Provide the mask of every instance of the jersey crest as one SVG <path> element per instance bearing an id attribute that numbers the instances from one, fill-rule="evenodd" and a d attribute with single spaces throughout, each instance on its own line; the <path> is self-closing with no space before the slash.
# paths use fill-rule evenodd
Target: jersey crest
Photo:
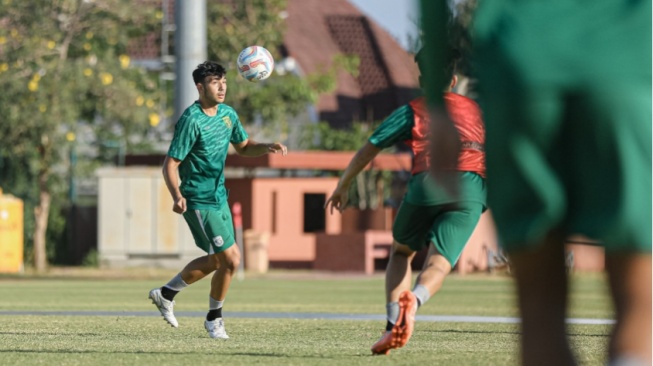
<path id="1" fill-rule="evenodd" d="M 225 116 L 221 118 L 228 129 L 229 127 L 229 130 L 232 126 L 232 122 L 229 116 Z"/>

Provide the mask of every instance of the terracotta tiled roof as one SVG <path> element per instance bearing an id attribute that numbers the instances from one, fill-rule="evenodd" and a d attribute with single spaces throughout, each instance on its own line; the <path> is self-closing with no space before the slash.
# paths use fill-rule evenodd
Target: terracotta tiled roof
<path id="1" fill-rule="evenodd" d="M 412 56 L 407 52 L 385 31 L 346 0 L 288 0 L 287 30 L 284 43 L 289 55 L 296 59 L 303 72 L 310 73 L 329 66 L 334 55 L 338 53 L 355 54 L 359 56 L 361 64 L 359 77 L 355 78 L 343 72 L 338 75 L 337 90 L 332 94 L 322 96 L 318 102 L 317 109 L 320 115 L 320 119 L 329 121 L 333 126 L 347 126 L 354 120 L 379 120 L 384 118 L 393 110 L 411 99 L 418 87 L 418 72 Z"/>
<path id="2" fill-rule="evenodd" d="M 328 16 L 326 19 L 330 34 L 340 51 L 346 54 L 356 54 L 360 57 L 361 65 L 358 77 L 358 84 L 363 95 L 375 93 L 385 90 L 391 86 L 387 70 L 379 51 L 374 42 L 374 36 L 371 30 L 367 18 L 360 16 L 336 15 L 338 16 Z"/>

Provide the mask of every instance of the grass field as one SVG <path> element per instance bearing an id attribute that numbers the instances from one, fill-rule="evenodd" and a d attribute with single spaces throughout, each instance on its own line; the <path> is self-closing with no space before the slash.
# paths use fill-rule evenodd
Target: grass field
<path id="1" fill-rule="evenodd" d="M 224 308 L 227 330 L 232 339 L 221 341 L 208 338 L 203 327 L 202 315 L 207 308 L 209 282 L 206 278 L 177 295 L 175 311 L 191 315 L 178 317 L 181 326 L 174 330 L 163 321 L 147 298 L 148 290 L 163 283 L 175 272 L 124 271 L 111 273 L 80 270 L 46 277 L 26 276 L 0 276 L 0 312 L 7 315 L 0 315 L 0 363 L 4 365 L 244 365 L 398 365 L 402 364 L 483 365 L 502 365 L 517 364 L 518 327 L 514 324 L 488 323 L 418 322 L 411 342 L 403 349 L 394 351 L 388 356 L 371 356 L 369 348 L 380 336 L 385 323 L 379 320 L 280 319 L 241 317 L 229 317 L 230 312 L 365 314 L 383 315 L 384 311 L 383 276 L 359 277 L 328 276 L 305 272 L 274 272 L 264 276 L 249 276 L 243 281 L 234 281 Z M 451 275 L 439 293 L 420 309 L 418 315 L 516 316 L 511 279 L 504 275 L 483 275 L 461 276 Z M 570 316 L 580 318 L 611 318 L 612 314 L 603 277 L 599 275 L 573 275 Z M 568 331 L 581 365 L 600 365 L 604 363 L 605 344 L 609 333 L 609 325 L 571 325 Z M 80 311 L 79 315 L 45 315 L 25 314 L 30 311 Z M 85 311 L 115 312 L 104 316 L 87 315 Z M 121 315 L 121 312 L 143 312 L 144 316 Z M 20 311 L 24 315 L 11 314 Z"/>

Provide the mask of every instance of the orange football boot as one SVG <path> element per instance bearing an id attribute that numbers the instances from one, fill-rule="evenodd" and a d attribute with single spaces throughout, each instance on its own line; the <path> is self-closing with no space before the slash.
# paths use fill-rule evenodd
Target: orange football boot
<path id="1" fill-rule="evenodd" d="M 415 316 L 417 308 L 417 300 L 414 294 L 410 291 L 405 291 L 400 294 L 399 301 L 399 314 L 398 319 L 391 331 L 384 332 L 381 338 L 371 348 L 373 354 L 379 354 L 388 355 L 391 349 L 395 349 L 400 348 L 406 345 L 412 335 L 414 328 Z"/>
<path id="2" fill-rule="evenodd" d="M 396 348 L 400 348 L 406 345 L 411 337 L 414 329 L 415 316 L 417 309 L 417 299 L 411 291 L 405 291 L 400 294 L 399 301 L 399 316 L 397 322 L 392 329 L 393 344 L 396 344 Z"/>

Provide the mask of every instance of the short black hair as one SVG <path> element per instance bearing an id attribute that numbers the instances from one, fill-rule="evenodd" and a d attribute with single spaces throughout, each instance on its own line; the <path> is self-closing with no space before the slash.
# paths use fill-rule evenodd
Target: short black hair
<path id="1" fill-rule="evenodd" d="M 203 83 L 207 76 L 215 76 L 221 78 L 226 75 L 226 69 L 221 65 L 215 62 L 211 61 L 206 61 L 201 64 L 199 64 L 192 74 L 193 78 L 195 84 Z"/>
<path id="2" fill-rule="evenodd" d="M 453 76 L 457 74 L 459 65 L 462 59 L 461 52 L 457 49 L 452 49 L 450 54 L 450 58 L 444 71 L 443 69 L 444 74 L 449 80 L 453 78 Z M 426 62 L 426 54 L 425 47 L 422 47 L 415 55 L 415 62 L 417 63 L 420 73 L 423 75 L 428 66 Z"/>

